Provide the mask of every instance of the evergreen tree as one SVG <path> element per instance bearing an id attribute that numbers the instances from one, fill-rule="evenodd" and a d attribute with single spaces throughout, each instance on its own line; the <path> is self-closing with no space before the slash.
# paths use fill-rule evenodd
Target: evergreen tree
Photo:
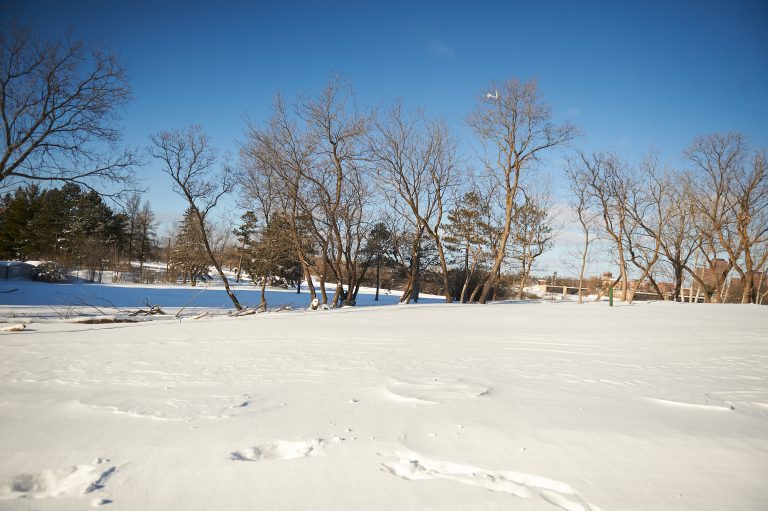
<path id="1" fill-rule="evenodd" d="M 450 252 L 458 255 L 462 267 L 463 281 L 458 299 L 464 304 L 468 299 L 467 295 L 470 283 L 477 274 L 477 270 L 488 250 L 488 236 L 491 229 L 484 219 L 487 209 L 485 202 L 480 194 L 475 191 L 471 191 L 462 196 L 448 215 L 448 223 L 445 227 L 446 234 L 444 239 Z"/>
<path id="2" fill-rule="evenodd" d="M 202 232 L 192 210 L 188 208 L 185 212 L 183 219 L 178 227 L 171 253 L 170 264 L 172 269 L 181 273 L 184 285 L 189 280 L 191 285 L 195 286 L 199 278 L 207 279 L 209 268 L 209 258 L 205 249 Z"/>
<path id="3" fill-rule="evenodd" d="M 382 266 L 387 267 L 391 265 L 393 261 L 390 255 L 394 250 L 393 234 L 384 222 L 377 222 L 368 234 L 366 244 L 362 251 L 364 258 L 361 280 L 368 268 L 375 264 L 376 270 L 375 285 L 376 283 L 375 301 L 378 301 L 381 281 L 381 270 Z M 355 295 L 358 293 L 356 288 Z"/>
<path id="4" fill-rule="evenodd" d="M 266 287 L 269 282 L 274 283 L 278 282 L 288 285 L 299 283 L 302 277 L 302 268 L 291 237 L 291 222 L 286 213 L 279 212 L 273 213 L 268 224 L 259 228 L 255 213 L 248 211 L 242 217 L 243 222 L 235 231 L 242 248 L 242 254 L 241 267 L 254 281 L 261 280 L 261 302 L 260 307 L 266 308 Z"/>
<path id="5" fill-rule="evenodd" d="M 29 226 L 35 216 L 41 208 L 41 192 L 37 185 L 30 186 L 16 189 L 13 196 L 9 193 L 4 196 L 0 205 L 0 258 L 6 259 L 27 260 L 34 251 L 35 240 L 30 231 Z"/>
<path id="6" fill-rule="evenodd" d="M 116 259 L 117 250 L 125 240 L 123 232 L 123 217 L 116 216 L 97 193 L 92 191 L 85 193 L 75 184 L 66 184 L 60 189 L 41 190 L 36 184 L 18 188 L 13 195 L 7 193 L 0 202 L 0 258 L 26 260 L 32 259 L 51 260 L 90 269 L 92 279 L 98 269 L 102 271 L 104 264 Z"/>
<path id="7" fill-rule="evenodd" d="M 239 254 L 239 262 L 236 277 L 236 282 L 240 281 L 242 271 L 252 276 L 254 272 L 251 263 L 253 257 L 252 253 L 255 240 L 258 235 L 258 219 L 253 211 L 246 211 L 241 217 L 242 223 L 232 232 L 236 237 L 239 244 L 238 250 Z"/>
<path id="8" fill-rule="evenodd" d="M 134 228 L 133 239 L 129 245 L 134 248 L 136 258 L 139 262 L 140 266 L 140 270 L 143 270 L 144 262 L 151 259 L 155 252 L 156 236 L 156 228 L 155 215 L 148 200 L 136 215 Z"/>

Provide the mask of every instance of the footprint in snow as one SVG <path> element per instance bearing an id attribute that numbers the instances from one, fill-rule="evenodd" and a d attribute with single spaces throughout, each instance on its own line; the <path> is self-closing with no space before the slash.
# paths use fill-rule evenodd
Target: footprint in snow
<path id="1" fill-rule="evenodd" d="M 445 480 L 486 489 L 490 491 L 505 493 L 519 498 L 539 500 L 543 501 L 565 511 L 597 511 L 596 507 L 584 499 L 572 487 L 565 483 L 530 474 L 507 471 L 494 471 L 469 465 L 429 459 L 412 452 L 394 452 L 392 453 L 379 453 L 380 456 L 394 458 L 394 460 L 383 463 L 382 468 L 389 473 L 410 481 L 425 480 Z"/>
<path id="2" fill-rule="evenodd" d="M 254 461 L 303 458 L 321 456 L 326 441 L 322 439 L 314 439 L 307 441 L 288 441 L 274 440 L 252 447 L 232 452 L 229 458 L 236 461 Z"/>
<path id="3" fill-rule="evenodd" d="M 60 470 L 46 470 L 36 473 L 22 473 L 0 479 L 0 500 L 23 498 L 31 498 L 38 499 L 43 498 L 70 497 L 93 494 L 104 491 L 106 483 L 118 470 L 118 466 L 103 467 L 111 460 L 103 458 L 97 458 L 92 465 L 83 464 Z M 94 507 L 113 502 L 107 498 L 96 498 L 90 501 Z"/>
<path id="4" fill-rule="evenodd" d="M 334 444 L 339 445 L 350 440 L 356 440 L 358 437 L 343 437 L 339 435 L 333 435 L 329 441 L 321 438 L 309 440 L 288 441 L 280 440 L 271 440 L 252 447 L 243 449 L 230 453 L 230 459 L 236 461 L 250 461 L 283 460 L 321 456 L 328 445 Z M 346 433 L 353 432 L 352 428 L 347 428 Z"/>

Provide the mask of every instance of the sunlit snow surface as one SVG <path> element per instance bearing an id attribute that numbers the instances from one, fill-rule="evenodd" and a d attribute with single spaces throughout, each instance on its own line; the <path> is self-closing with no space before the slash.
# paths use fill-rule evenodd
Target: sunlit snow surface
<path id="1" fill-rule="evenodd" d="M 768 494 L 768 308 L 759 306 L 647 303 L 609 308 L 606 303 L 506 303 L 468 306 L 433 303 L 399 306 L 395 295 L 387 295 L 382 306 L 312 312 L 298 310 L 233 318 L 217 315 L 191 320 L 204 307 L 228 307 L 220 289 L 190 304 L 181 317 L 135 323 L 89 325 L 60 320 L 106 306 L 103 298 L 119 309 L 102 311 L 117 316 L 151 301 L 175 313 L 190 300 L 189 289 L 102 286 L 78 288 L 7 281 L 0 284 L 0 303 L 5 325 L 26 324 L 21 332 L 0 332 L 0 509 L 75 510 L 92 506 L 128 510 L 420 510 L 765 510 Z M 270 305 L 306 306 L 306 294 L 273 292 Z"/>

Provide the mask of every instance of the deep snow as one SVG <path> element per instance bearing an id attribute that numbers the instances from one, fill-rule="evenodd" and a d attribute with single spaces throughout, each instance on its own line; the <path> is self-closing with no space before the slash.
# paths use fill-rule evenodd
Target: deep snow
<path id="1" fill-rule="evenodd" d="M 33 320 L 24 332 L 0 333 L 0 509 L 51 510 L 104 506 L 110 509 L 461 510 L 473 509 L 564 510 L 763 510 L 768 502 L 768 316 L 759 306 L 647 303 L 610 308 L 604 303 L 505 303 L 477 306 L 433 304 L 284 312 L 236 318 L 221 317 L 99 325 Z M 0 296 L 3 316 L 40 313 L 48 307 L 29 298 L 55 288 L 27 288 Z M 129 292 L 106 286 L 109 296 L 134 296 L 117 305 L 137 307 L 154 288 L 129 287 Z"/>

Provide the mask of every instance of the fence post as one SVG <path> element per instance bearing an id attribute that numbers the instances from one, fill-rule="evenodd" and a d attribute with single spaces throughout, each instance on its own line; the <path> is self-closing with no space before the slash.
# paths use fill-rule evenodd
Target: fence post
<path id="1" fill-rule="evenodd" d="M 610 286 L 609 289 L 609 306 L 612 307 L 613 305 L 613 300 L 614 290 L 613 286 Z"/>

